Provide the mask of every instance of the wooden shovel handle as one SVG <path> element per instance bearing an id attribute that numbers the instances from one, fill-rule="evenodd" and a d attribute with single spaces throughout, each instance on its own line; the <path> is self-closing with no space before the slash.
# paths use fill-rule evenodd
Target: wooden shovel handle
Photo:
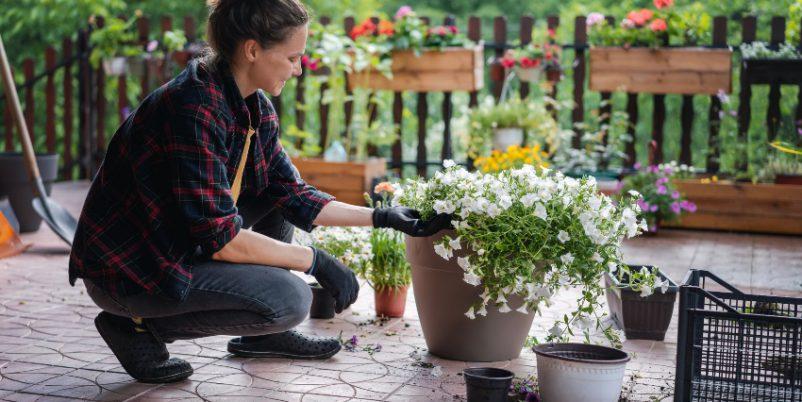
<path id="1" fill-rule="evenodd" d="M 3 43 L 1 35 L 0 38 L 0 65 L 6 98 L 11 103 L 15 122 L 18 130 L 23 148 L 26 164 L 31 181 L 41 182 L 40 175 L 29 134 L 24 118 L 16 90 L 7 55 Z M 42 187 L 37 185 L 35 191 L 40 193 L 39 196 L 45 196 L 45 193 L 41 193 Z"/>

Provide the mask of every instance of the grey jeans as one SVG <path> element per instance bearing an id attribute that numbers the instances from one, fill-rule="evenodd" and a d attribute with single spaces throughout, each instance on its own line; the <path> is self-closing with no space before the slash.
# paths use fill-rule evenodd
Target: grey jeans
<path id="1" fill-rule="evenodd" d="M 166 342 L 181 339 L 192 339 L 216 335 L 251 336 L 282 332 L 299 325 L 306 317 L 310 308 L 312 296 L 310 288 L 305 281 L 285 269 L 268 266 L 229 263 L 216 261 L 206 261 L 195 264 L 192 272 L 193 278 L 186 299 L 180 302 L 158 295 L 141 294 L 114 298 L 85 279 L 88 294 L 101 309 L 115 315 L 145 318 L 144 323 L 156 337 Z M 243 226 L 278 240 L 291 243 L 294 227 L 275 209 L 244 203 L 239 209 L 243 219 Z"/>

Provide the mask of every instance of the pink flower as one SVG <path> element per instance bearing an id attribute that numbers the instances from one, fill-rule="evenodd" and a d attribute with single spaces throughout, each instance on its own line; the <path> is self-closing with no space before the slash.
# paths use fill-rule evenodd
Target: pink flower
<path id="1" fill-rule="evenodd" d="M 641 169 L 642 165 L 638 162 L 634 162 L 636 163 L 633 166 L 633 168 L 637 170 Z"/>
<path id="2" fill-rule="evenodd" d="M 654 32 L 662 32 L 666 31 L 667 27 L 667 24 L 665 20 L 661 19 L 656 19 L 650 23 L 650 29 Z"/>
<path id="3" fill-rule="evenodd" d="M 670 207 L 672 211 L 673 212 L 678 215 L 681 213 L 681 208 L 680 204 L 676 202 L 672 202 L 670 206 Z"/>
<path id="4" fill-rule="evenodd" d="M 404 17 L 413 13 L 413 11 L 411 7 L 407 5 L 404 5 L 399 8 L 395 14 L 394 19 L 398 20 Z"/>
<path id="5" fill-rule="evenodd" d="M 642 198 L 637 201 L 637 205 L 641 208 L 642 211 L 649 211 L 651 205 Z"/>
<path id="6" fill-rule="evenodd" d="M 661 195 L 666 194 L 667 194 L 667 189 L 665 186 L 661 185 L 659 187 L 658 185 L 656 192 Z"/>
<path id="7" fill-rule="evenodd" d="M 149 53 L 151 53 L 157 49 L 158 45 L 158 41 L 154 40 L 150 40 L 152 41 L 149 41 L 146 47 L 146 51 Z"/>
<path id="8" fill-rule="evenodd" d="M 650 212 L 657 212 L 659 210 L 659 206 L 657 205 L 651 205 L 650 210 Z"/>
<path id="9" fill-rule="evenodd" d="M 673 191 L 671 195 L 672 199 L 679 199 L 680 197 L 680 193 L 677 191 Z"/>
<path id="10" fill-rule="evenodd" d="M 603 14 L 597 12 L 593 12 L 588 15 L 586 19 L 586 25 L 589 27 L 595 26 L 600 24 L 604 22 L 605 19 Z"/>
<path id="11" fill-rule="evenodd" d="M 500 60 L 501 65 L 506 68 L 510 68 L 514 67 L 515 63 L 515 59 L 511 57 L 505 57 Z"/>
<path id="12" fill-rule="evenodd" d="M 636 27 L 635 22 L 628 18 L 626 18 L 622 20 L 621 24 L 620 24 L 622 28 L 627 29 L 631 29 Z"/>
<path id="13" fill-rule="evenodd" d="M 689 212 L 693 213 L 697 210 L 697 206 L 692 202 L 685 200 L 680 203 L 681 208 Z"/>
<path id="14" fill-rule="evenodd" d="M 653 0 L 653 2 L 656 8 L 659 9 L 670 7 L 673 5 L 673 0 Z"/>
<path id="15" fill-rule="evenodd" d="M 661 186 L 665 184 L 669 181 L 669 179 L 665 177 L 660 177 L 662 178 L 658 178 L 655 183 L 656 186 Z"/>

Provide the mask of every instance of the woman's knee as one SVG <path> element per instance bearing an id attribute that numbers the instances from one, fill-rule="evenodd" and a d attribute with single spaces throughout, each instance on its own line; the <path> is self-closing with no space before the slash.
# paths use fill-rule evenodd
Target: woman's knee
<path id="1" fill-rule="evenodd" d="M 267 311 L 273 323 L 290 328 L 300 324 L 307 316 L 311 306 L 312 296 L 311 290 L 308 284 L 297 276 L 287 271 L 279 275 L 280 278 L 273 278 L 280 281 L 280 286 L 271 286 L 270 289 L 266 289 L 259 295 L 260 303 Z"/>

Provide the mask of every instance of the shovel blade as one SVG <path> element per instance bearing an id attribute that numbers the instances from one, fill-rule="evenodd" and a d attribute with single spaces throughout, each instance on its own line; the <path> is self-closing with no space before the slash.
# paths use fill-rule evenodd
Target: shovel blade
<path id="1" fill-rule="evenodd" d="M 47 197 L 41 196 L 33 199 L 32 203 L 34 208 L 37 212 L 53 231 L 63 240 L 71 246 L 74 238 L 77 227 L 77 220 L 63 207 Z"/>

